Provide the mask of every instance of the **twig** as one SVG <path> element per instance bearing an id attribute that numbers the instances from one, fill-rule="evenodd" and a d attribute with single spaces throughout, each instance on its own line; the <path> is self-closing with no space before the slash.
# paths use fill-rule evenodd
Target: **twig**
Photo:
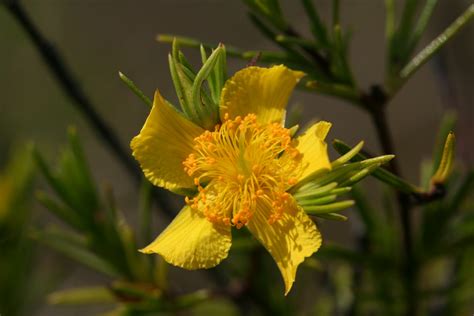
<path id="1" fill-rule="evenodd" d="M 410 200 L 410 196 L 397 190 L 397 198 L 399 206 L 405 256 L 404 267 L 405 293 L 407 301 L 407 311 L 406 315 L 416 315 L 418 302 L 416 297 L 417 285 L 417 265 L 413 250 L 412 221 L 411 214 L 412 204 Z M 385 91 L 378 86 L 373 86 L 369 94 L 363 95 L 361 103 L 365 104 L 370 113 L 377 132 L 378 137 L 384 154 L 395 154 L 395 150 L 386 115 L 385 108 L 388 101 L 388 97 Z M 391 172 L 398 176 L 402 176 L 396 159 L 392 159 L 389 166 Z"/>
<path id="2" fill-rule="evenodd" d="M 32 42 L 50 71 L 53 75 L 67 96 L 72 100 L 71 104 L 75 106 L 83 115 L 97 134 L 121 163 L 129 173 L 137 182 L 141 181 L 142 175 L 135 162 L 132 158 L 128 150 L 123 147 L 117 136 L 97 112 L 91 101 L 81 88 L 72 72 L 69 68 L 64 60 L 58 52 L 48 40 L 44 36 L 30 18 L 18 0 L 9 0 L 3 2 L 7 9 L 23 28 Z M 163 191 L 158 191 L 154 192 L 157 196 L 156 200 L 160 207 L 166 214 L 170 215 L 174 214 L 171 205 Z"/>

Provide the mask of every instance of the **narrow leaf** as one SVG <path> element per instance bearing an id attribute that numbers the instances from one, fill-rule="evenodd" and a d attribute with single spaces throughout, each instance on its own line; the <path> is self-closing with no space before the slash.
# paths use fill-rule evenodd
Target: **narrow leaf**
<path id="1" fill-rule="evenodd" d="M 304 211 L 310 215 L 318 215 L 327 213 L 331 213 L 343 210 L 348 208 L 354 205 L 354 201 L 352 200 L 348 200 L 346 201 L 336 202 L 331 204 L 310 206 L 303 207 Z"/>
<path id="2" fill-rule="evenodd" d="M 474 4 L 471 4 L 465 12 L 460 16 L 441 34 L 420 52 L 402 69 L 400 73 L 400 77 L 402 80 L 402 84 L 407 81 L 410 77 L 440 49 L 468 23 L 470 19 L 474 17 Z"/>
<path id="3" fill-rule="evenodd" d="M 98 304 L 113 303 L 116 299 L 109 289 L 104 287 L 98 286 L 96 287 L 91 287 L 77 288 L 55 292 L 48 296 L 48 303 L 55 305 L 73 305 L 94 304 Z"/>
<path id="4" fill-rule="evenodd" d="M 336 213 L 327 213 L 323 214 L 318 214 L 314 216 L 316 216 L 324 219 L 338 221 L 347 221 L 348 218 L 346 216 Z"/>
<path id="5" fill-rule="evenodd" d="M 352 159 L 355 155 L 359 153 L 362 148 L 365 142 L 361 141 L 349 151 L 331 163 L 333 169 L 341 165 L 346 163 Z"/>
<path id="6" fill-rule="evenodd" d="M 416 194 L 421 192 L 421 189 L 409 183 L 397 176 L 383 168 L 379 168 L 372 173 L 373 176 L 381 181 L 386 183 L 396 188 L 402 192 L 409 193 L 414 193 Z M 333 140 L 333 146 L 340 154 L 344 154 L 350 151 L 351 149 L 348 145 L 343 142 L 339 140 Z M 354 162 L 361 161 L 368 158 L 360 153 L 358 153 L 350 160 Z"/>
<path id="7" fill-rule="evenodd" d="M 141 99 L 144 103 L 150 107 L 153 105 L 152 100 L 145 95 L 135 84 L 135 83 L 124 74 L 121 72 L 119 72 L 119 77 L 136 96 Z"/>

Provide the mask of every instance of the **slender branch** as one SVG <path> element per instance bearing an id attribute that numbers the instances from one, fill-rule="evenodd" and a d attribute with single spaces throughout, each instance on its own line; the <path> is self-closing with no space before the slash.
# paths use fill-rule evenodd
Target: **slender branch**
<path id="1" fill-rule="evenodd" d="M 410 196 L 403 192 L 397 191 L 397 197 L 400 213 L 400 218 L 403 237 L 404 257 L 404 263 L 403 270 L 405 285 L 405 293 L 407 301 L 407 311 L 406 315 L 416 315 L 418 307 L 416 294 L 417 288 L 417 264 L 413 249 L 413 237 L 411 212 L 412 204 L 410 200 Z M 371 116 L 384 154 L 394 154 L 396 153 L 389 127 L 386 114 L 386 105 L 388 101 L 388 97 L 385 91 L 378 86 L 373 86 L 369 94 L 363 95 L 361 99 L 361 103 L 365 104 Z M 392 159 L 389 166 L 391 172 L 398 176 L 402 175 L 396 159 Z"/>
<path id="2" fill-rule="evenodd" d="M 462 15 L 461 15 L 437 37 L 421 51 L 406 65 L 400 70 L 400 79 L 395 87 L 394 86 L 391 93 L 394 94 L 399 90 L 416 71 L 428 61 L 453 37 L 474 18 L 474 4 L 471 4 Z"/>
<path id="3" fill-rule="evenodd" d="M 27 34 L 50 71 L 53 75 L 64 92 L 74 102 L 70 102 L 86 119 L 93 129 L 129 173 L 137 182 L 141 181 L 142 175 L 135 162 L 132 158 L 128 150 L 123 147 L 117 136 L 114 132 L 102 118 L 95 109 L 94 105 L 78 84 L 75 76 L 59 53 L 40 31 L 30 18 L 18 0 L 9 0 L 3 2 L 10 13 L 22 27 Z M 163 191 L 159 190 L 155 192 L 160 208 L 168 215 L 174 214 L 171 205 Z"/>

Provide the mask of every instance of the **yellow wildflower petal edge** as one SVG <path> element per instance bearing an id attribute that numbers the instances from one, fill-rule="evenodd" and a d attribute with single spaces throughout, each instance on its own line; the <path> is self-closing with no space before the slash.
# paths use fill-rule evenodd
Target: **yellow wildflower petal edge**
<path id="1" fill-rule="evenodd" d="M 170 264 L 183 268 L 191 270 L 214 267 L 227 257 L 231 244 L 231 235 L 230 226 L 214 224 L 209 221 L 203 216 L 201 212 L 194 210 L 186 205 L 164 231 L 149 245 L 140 251 L 147 254 L 156 253 L 160 255 Z"/>
<path id="2" fill-rule="evenodd" d="M 321 235 L 315 224 L 303 210 L 294 203 L 294 207 L 286 211 L 281 219 L 274 223 L 270 224 L 267 219 L 271 213 L 271 209 L 264 207 L 255 212 L 254 216 L 247 226 L 251 232 L 264 246 L 269 252 L 275 261 L 280 271 L 284 281 L 285 287 L 285 296 L 289 293 L 295 280 L 298 265 L 303 262 L 305 258 L 310 256 L 320 248 L 322 241 Z"/>
<path id="3" fill-rule="evenodd" d="M 290 96 L 295 86 L 298 82 L 305 74 L 300 71 L 294 71 L 282 65 L 278 65 L 270 68 L 265 68 L 253 66 L 245 68 L 235 73 L 231 78 L 227 80 L 222 91 L 220 105 L 220 112 L 221 120 L 225 120 L 227 114 L 230 119 L 240 116 L 243 117 L 251 113 L 256 115 L 259 122 L 262 123 L 283 122 L 285 114 L 285 110 Z"/>
<path id="4" fill-rule="evenodd" d="M 166 188 L 171 191 L 178 192 L 183 188 L 194 188 L 195 186 L 192 179 L 184 172 L 182 163 L 189 153 L 193 151 L 193 146 L 194 138 L 203 133 L 204 130 L 187 119 L 175 109 L 156 91 L 152 109 L 140 133 L 132 139 L 131 144 L 133 155 L 138 161 L 145 175 L 154 185 Z"/>

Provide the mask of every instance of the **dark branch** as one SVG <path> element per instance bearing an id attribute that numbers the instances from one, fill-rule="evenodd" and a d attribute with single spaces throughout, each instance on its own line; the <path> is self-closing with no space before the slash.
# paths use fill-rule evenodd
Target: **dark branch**
<path id="1" fill-rule="evenodd" d="M 141 172 L 132 158 L 128 150 L 123 147 L 117 136 L 97 112 L 91 101 L 81 88 L 72 72 L 69 68 L 66 63 L 57 51 L 38 29 L 26 12 L 19 1 L 11 0 L 3 2 L 7 9 L 23 28 L 32 42 L 50 71 L 66 95 L 72 100 L 71 104 L 83 115 L 96 133 L 108 147 L 109 149 L 138 183 L 142 178 Z M 160 207 L 166 214 L 170 215 L 174 214 L 166 196 L 163 191 L 156 191 L 157 201 Z"/>

